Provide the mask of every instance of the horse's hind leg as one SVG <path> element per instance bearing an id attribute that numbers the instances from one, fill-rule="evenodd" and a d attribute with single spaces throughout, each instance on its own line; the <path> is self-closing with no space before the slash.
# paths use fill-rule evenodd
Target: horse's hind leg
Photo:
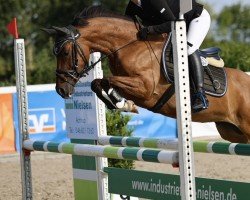
<path id="1" fill-rule="evenodd" d="M 247 141 L 247 142 L 244 143 L 249 143 L 250 145 L 250 120 L 248 115 L 247 117 L 243 117 L 241 121 L 240 122 L 239 129 L 241 130 L 245 137 Z"/>
<path id="2" fill-rule="evenodd" d="M 223 139 L 227 140 L 234 143 L 248 143 L 248 139 L 237 126 L 234 125 L 227 122 L 215 122 L 217 129 Z"/>

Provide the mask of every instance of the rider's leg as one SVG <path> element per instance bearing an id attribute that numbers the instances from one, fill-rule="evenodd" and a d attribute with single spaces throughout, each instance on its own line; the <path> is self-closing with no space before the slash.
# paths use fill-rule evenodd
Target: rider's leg
<path id="1" fill-rule="evenodd" d="M 208 100 L 207 100 L 203 86 L 204 82 L 204 71 L 198 51 L 197 51 L 190 55 L 189 56 L 189 63 L 190 71 L 194 81 L 196 89 L 196 91 L 192 99 L 192 107 L 194 112 L 198 112 L 204 109 L 207 109 L 208 107 Z"/>
<path id="2" fill-rule="evenodd" d="M 187 36 L 188 44 L 188 55 L 190 55 L 200 48 L 200 47 L 206 36 L 209 30 L 211 22 L 211 18 L 210 15 L 206 9 L 203 9 L 203 10 L 200 16 L 196 18 L 191 21 L 189 26 Z"/>
<path id="3" fill-rule="evenodd" d="M 193 77 L 195 84 L 196 88 L 196 92 L 193 98 L 193 108 L 194 112 L 197 112 L 208 108 L 208 101 L 205 95 L 204 89 L 203 87 L 204 71 L 200 58 L 198 51 L 198 50 L 206 36 L 208 32 L 211 22 L 210 16 L 208 12 L 204 9 L 200 16 L 199 17 L 192 20 L 190 24 L 187 36 L 188 44 L 188 48 L 189 62 L 191 74 Z"/>

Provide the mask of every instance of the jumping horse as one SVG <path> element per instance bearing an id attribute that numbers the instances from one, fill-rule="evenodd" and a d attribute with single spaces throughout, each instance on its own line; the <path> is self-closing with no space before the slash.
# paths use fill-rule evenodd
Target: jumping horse
<path id="1" fill-rule="evenodd" d="M 137 112 L 136 105 L 152 110 L 154 106 L 171 85 L 166 79 L 161 71 L 160 62 L 165 39 L 163 36 L 155 36 L 146 41 L 141 41 L 137 39 L 138 28 L 133 20 L 121 15 L 106 11 L 100 7 L 90 7 L 85 9 L 76 17 L 71 25 L 64 27 L 53 27 L 43 30 L 55 37 L 54 53 L 57 57 L 56 84 L 56 90 L 61 97 L 68 98 L 74 93 L 74 86 L 81 77 L 86 76 L 88 72 L 97 63 L 89 64 L 88 62 L 91 52 L 100 52 L 109 59 L 110 70 L 114 76 L 101 79 L 92 80 L 92 89 L 106 104 L 110 108 L 120 108 L 127 111 Z M 225 68 L 227 76 L 227 92 L 220 98 L 208 95 L 209 105 L 209 109 L 196 113 L 192 113 L 192 120 L 198 122 L 215 122 L 217 128 L 222 138 L 231 142 L 244 143 L 250 143 L 250 79 L 247 74 L 237 69 Z M 175 94 L 158 110 L 154 111 L 170 117 L 176 117 L 176 111 Z"/>

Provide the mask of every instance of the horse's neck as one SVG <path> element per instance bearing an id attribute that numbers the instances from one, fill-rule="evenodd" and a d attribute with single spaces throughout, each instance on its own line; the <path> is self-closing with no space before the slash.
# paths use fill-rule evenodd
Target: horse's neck
<path id="1" fill-rule="evenodd" d="M 82 30 L 83 39 L 87 42 L 90 49 L 101 52 L 105 54 L 108 54 L 136 39 L 136 31 L 137 31 L 133 22 L 128 21 L 120 19 L 108 18 L 95 18 L 90 20 L 89 21 L 89 25 L 86 27 L 82 29 Z"/>

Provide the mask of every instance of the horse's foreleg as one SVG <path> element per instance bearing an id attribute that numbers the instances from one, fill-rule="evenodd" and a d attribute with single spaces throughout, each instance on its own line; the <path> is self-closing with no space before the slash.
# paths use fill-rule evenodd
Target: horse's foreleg
<path id="1" fill-rule="evenodd" d="M 109 82 L 105 79 L 104 80 L 100 79 L 94 79 L 96 80 L 92 81 L 91 86 L 92 91 L 94 91 L 98 97 L 100 99 L 105 103 L 108 109 L 118 109 L 122 111 L 125 111 L 138 113 L 137 109 L 133 102 L 132 101 L 128 101 L 119 95 L 119 94 L 116 90 L 111 87 L 110 86 Z"/>
<path id="2" fill-rule="evenodd" d="M 115 105 L 113 104 L 111 100 L 108 96 L 107 94 L 103 89 L 101 85 L 101 83 L 102 79 L 96 79 L 92 81 L 91 86 L 92 91 L 94 91 L 98 97 L 100 99 L 105 103 L 108 109 L 116 109 Z"/>
<path id="3" fill-rule="evenodd" d="M 151 77 L 152 80 L 142 80 L 139 76 L 135 77 L 130 77 L 116 76 L 112 76 L 114 77 L 109 77 L 108 81 L 112 87 L 117 88 L 125 95 L 128 97 L 130 97 L 130 96 L 137 99 L 149 100 L 152 96 L 155 85 L 154 86 L 153 78 Z"/>
<path id="4" fill-rule="evenodd" d="M 108 97 L 116 108 L 122 111 L 124 111 L 138 113 L 137 107 L 136 106 L 133 101 L 127 100 L 118 93 L 111 85 L 108 79 L 102 79 L 100 83 L 102 88 L 103 88 L 104 92 L 108 95 Z"/>

